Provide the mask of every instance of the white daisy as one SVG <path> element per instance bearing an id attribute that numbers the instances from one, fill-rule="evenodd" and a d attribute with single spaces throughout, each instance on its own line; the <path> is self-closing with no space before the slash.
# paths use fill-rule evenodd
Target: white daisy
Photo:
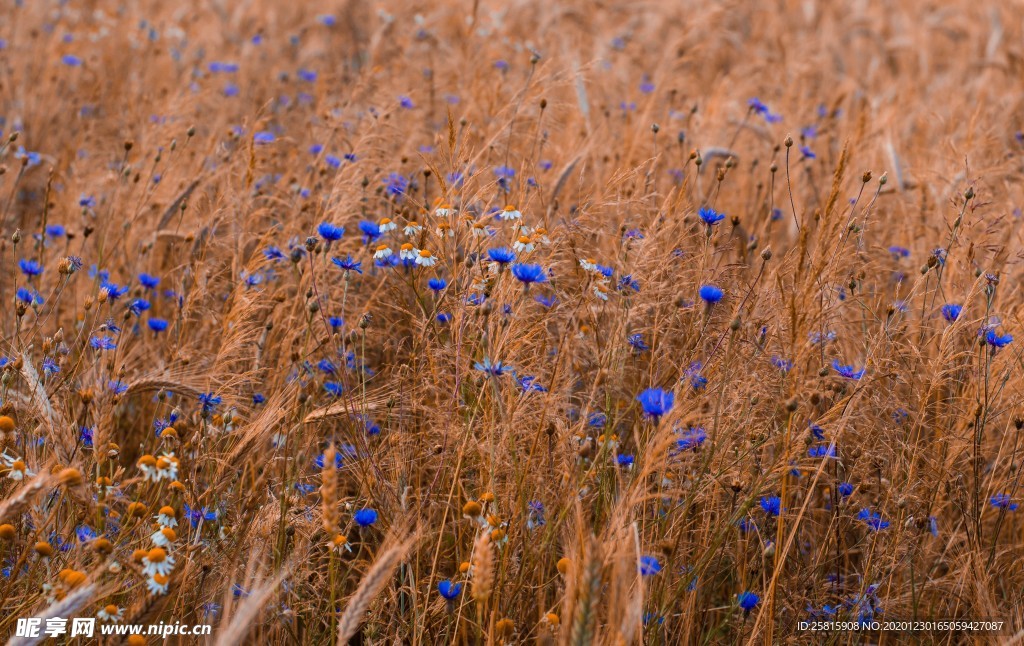
<path id="1" fill-rule="evenodd" d="M 392 250 L 385 244 L 380 244 L 377 248 L 373 255 L 374 259 L 385 259 L 393 254 Z"/>
<path id="2" fill-rule="evenodd" d="M 157 547 L 148 551 L 142 561 L 144 565 L 143 569 L 143 573 L 149 576 L 159 575 L 168 576 L 173 569 L 174 563 L 174 558 L 163 548 Z"/>
<path id="3" fill-rule="evenodd" d="M 429 267 L 436 264 L 437 260 L 429 250 L 424 249 L 419 251 L 419 253 L 415 260 L 416 264 Z"/>
<path id="4" fill-rule="evenodd" d="M 102 620 L 107 622 L 116 623 L 123 618 L 124 613 L 124 609 L 120 608 L 113 604 L 109 604 L 97 612 L 97 617 Z"/>
<path id="5" fill-rule="evenodd" d="M 519 237 L 513 245 L 514 250 L 521 253 L 527 253 L 532 251 L 535 247 L 530 237 L 524 235 Z"/>
<path id="6" fill-rule="evenodd" d="M 410 243 L 404 243 L 400 249 L 400 258 L 403 260 L 415 260 L 420 252 Z"/>
<path id="7" fill-rule="evenodd" d="M 508 205 L 498 214 L 502 220 L 516 220 L 521 219 L 522 215 L 520 211 L 513 205 Z"/>

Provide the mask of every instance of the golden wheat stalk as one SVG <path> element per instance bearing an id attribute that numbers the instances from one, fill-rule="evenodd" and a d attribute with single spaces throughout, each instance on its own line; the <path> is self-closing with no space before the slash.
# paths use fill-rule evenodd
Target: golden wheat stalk
<path id="1" fill-rule="evenodd" d="M 346 644 L 356 633 L 362 623 L 364 615 L 370 603 L 380 592 L 389 581 L 392 573 L 399 564 L 415 540 L 411 538 L 386 550 L 375 560 L 373 565 L 363 578 L 355 592 L 350 599 L 339 622 L 337 644 Z"/>

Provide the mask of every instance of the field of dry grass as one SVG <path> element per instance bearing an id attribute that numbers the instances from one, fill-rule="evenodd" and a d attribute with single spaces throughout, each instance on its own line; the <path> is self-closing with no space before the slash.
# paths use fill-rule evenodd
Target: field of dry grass
<path id="1" fill-rule="evenodd" d="M 12 634 L 19 616 L 93 616 L 100 622 L 213 624 L 212 638 L 171 638 L 172 643 L 263 644 L 391 643 L 897 643 L 911 637 L 891 631 L 807 633 L 799 622 L 1001 620 L 1000 634 L 928 632 L 913 637 L 926 643 L 1013 642 L 1024 638 L 1024 434 L 1024 292 L 1020 289 L 1024 186 L 1024 11 L 1013 1 L 604 2 L 523 0 L 154 2 L 1 0 L 0 18 L 0 639 Z"/>

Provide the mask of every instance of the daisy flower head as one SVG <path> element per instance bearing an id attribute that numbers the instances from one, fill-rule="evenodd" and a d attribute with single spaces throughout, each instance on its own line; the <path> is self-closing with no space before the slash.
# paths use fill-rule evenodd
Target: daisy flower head
<path id="1" fill-rule="evenodd" d="M 397 224 L 389 218 L 385 217 L 380 220 L 378 224 L 378 227 L 381 232 L 384 233 L 395 230 L 397 228 Z"/>
<path id="2" fill-rule="evenodd" d="M 437 260 L 435 256 L 427 249 L 423 249 L 419 251 L 415 261 L 417 265 L 428 267 L 436 264 Z"/>
<path id="3" fill-rule="evenodd" d="M 351 546 L 345 535 L 339 533 L 334 535 L 328 545 L 329 548 L 337 552 L 341 552 L 343 550 L 350 552 L 352 551 Z"/>
<path id="4" fill-rule="evenodd" d="M 169 527 L 165 527 L 158 530 L 151 535 L 151 540 L 156 547 L 167 547 L 173 543 L 177 538 L 175 530 Z"/>
<path id="5" fill-rule="evenodd" d="M 415 221 L 408 222 L 402 232 L 407 236 L 412 237 L 419 235 L 422 230 L 422 226 Z"/>
<path id="6" fill-rule="evenodd" d="M 380 260 L 387 259 L 393 253 L 389 246 L 385 244 L 381 244 L 377 246 L 377 247 L 373 255 L 373 259 Z"/>
<path id="7" fill-rule="evenodd" d="M 454 231 L 450 223 L 446 221 L 438 222 L 435 232 L 437 236 L 442 238 L 447 237 L 454 237 Z"/>
<path id="8" fill-rule="evenodd" d="M 474 237 L 479 238 L 486 238 L 490 236 L 490 230 L 487 225 L 483 222 L 479 221 L 474 221 L 471 226 L 471 232 Z"/>
<path id="9" fill-rule="evenodd" d="M 113 604 L 109 604 L 101 608 L 97 613 L 97 617 L 105 622 L 116 623 L 123 618 L 124 610 Z"/>
<path id="10" fill-rule="evenodd" d="M 172 528 L 177 526 L 178 524 L 175 511 L 173 507 L 165 505 L 159 509 L 158 513 L 153 519 L 163 528 Z"/>
<path id="11" fill-rule="evenodd" d="M 514 250 L 521 253 L 528 253 L 534 250 L 535 245 L 531 237 L 521 234 L 513 245 Z"/>
<path id="12" fill-rule="evenodd" d="M 415 248 L 412 243 L 402 243 L 399 254 L 402 260 L 415 260 L 419 254 L 419 250 Z"/>
<path id="13" fill-rule="evenodd" d="M 34 475 L 32 471 L 28 469 L 25 461 L 19 458 L 14 458 L 3 453 L 3 460 L 8 468 L 7 475 L 8 479 L 19 481 L 23 480 L 27 477 Z"/>
<path id="14" fill-rule="evenodd" d="M 454 210 L 451 204 L 445 202 L 438 198 L 435 202 L 434 215 L 438 217 L 446 217 L 454 213 Z"/>
<path id="15" fill-rule="evenodd" d="M 155 457 L 149 454 L 141 456 L 137 463 L 137 466 L 142 473 L 146 481 L 157 481 L 160 479 L 156 470 L 157 461 Z"/>
<path id="16" fill-rule="evenodd" d="M 160 574 L 153 574 L 147 581 L 147 589 L 151 594 L 156 595 L 166 594 L 168 590 L 170 578 L 168 575 Z"/>
<path id="17" fill-rule="evenodd" d="M 154 547 L 146 552 L 145 556 L 142 558 L 143 568 L 143 573 L 148 576 L 161 575 L 168 576 L 172 570 L 175 562 L 173 557 L 164 549 L 160 547 Z"/>
<path id="18" fill-rule="evenodd" d="M 179 463 L 178 459 L 172 454 L 165 454 L 156 459 L 155 469 L 156 475 L 156 479 L 165 479 L 173 482 L 177 478 Z"/>
<path id="19" fill-rule="evenodd" d="M 513 220 L 518 220 L 522 218 L 522 215 L 515 205 L 508 204 L 499 213 L 499 218 L 506 221 Z"/>

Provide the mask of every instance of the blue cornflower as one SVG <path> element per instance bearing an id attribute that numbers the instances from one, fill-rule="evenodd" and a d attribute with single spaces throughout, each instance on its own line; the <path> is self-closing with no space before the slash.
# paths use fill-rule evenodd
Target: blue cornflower
<path id="1" fill-rule="evenodd" d="M 676 450 L 680 452 L 695 450 L 701 446 L 707 440 L 707 433 L 703 427 L 691 427 L 676 441 Z"/>
<path id="2" fill-rule="evenodd" d="M 985 336 L 985 341 L 991 346 L 995 348 L 1000 348 L 1004 347 L 1013 341 L 1013 336 L 1009 334 L 1001 335 L 998 334 L 995 329 L 990 329 Z"/>
<path id="3" fill-rule="evenodd" d="M 824 430 L 821 426 L 813 422 L 809 422 L 808 425 L 811 432 L 814 438 L 820 441 L 825 440 Z"/>
<path id="4" fill-rule="evenodd" d="M 547 392 L 547 388 L 536 382 L 536 377 L 527 375 L 516 378 L 519 386 L 524 393 L 533 391 L 536 392 Z"/>
<path id="5" fill-rule="evenodd" d="M 821 445 L 813 446 L 808 449 L 808 456 L 814 458 L 837 458 L 836 451 L 834 444 L 830 444 L 828 445 Z"/>
<path id="6" fill-rule="evenodd" d="M 550 309 L 555 303 L 557 299 L 555 295 L 547 296 L 540 294 L 535 296 L 535 300 L 539 303 L 544 307 Z"/>
<path id="7" fill-rule="evenodd" d="M 487 254 L 489 259 L 502 265 L 512 262 L 515 258 L 515 253 L 510 249 L 506 247 L 499 247 L 497 248 L 492 248 L 487 250 Z"/>
<path id="8" fill-rule="evenodd" d="M 451 601 L 458 597 L 462 591 L 463 585 L 449 580 L 439 581 L 437 585 L 438 591 L 441 596 L 447 600 Z"/>
<path id="9" fill-rule="evenodd" d="M 205 506 L 198 508 L 192 508 L 186 503 L 183 508 L 184 512 L 184 516 L 190 523 L 193 528 L 198 527 L 201 522 L 211 522 L 216 520 L 218 515 L 216 510 L 212 510 Z"/>
<path id="10" fill-rule="evenodd" d="M 37 276 L 43 273 L 43 268 L 37 261 L 30 259 L 21 259 L 18 264 L 20 269 L 25 275 L 30 277 Z"/>
<path id="11" fill-rule="evenodd" d="M 341 451 L 335 451 L 334 456 L 334 465 L 336 469 L 342 469 L 343 461 Z M 323 470 L 325 463 L 325 453 L 322 453 L 313 461 L 318 470 Z"/>
<path id="12" fill-rule="evenodd" d="M 777 496 L 769 496 L 760 498 L 759 504 L 762 509 L 770 516 L 776 517 L 780 515 L 781 509 L 781 499 Z"/>
<path id="13" fill-rule="evenodd" d="M 378 514 L 373 508 L 365 508 L 355 512 L 353 518 L 360 527 L 367 527 L 377 522 L 378 518 Z"/>
<path id="14" fill-rule="evenodd" d="M 702 300 L 709 304 L 714 304 L 721 300 L 724 294 L 723 290 L 713 285 L 702 285 L 699 289 L 699 295 Z"/>
<path id="15" fill-rule="evenodd" d="M 109 381 L 108 386 L 111 391 L 118 395 L 122 394 L 128 390 L 128 384 L 118 380 L 119 381 Z"/>
<path id="16" fill-rule="evenodd" d="M 329 242 L 341 239 L 345 230 L 343 226 L 338 226 L 328 222 L 323 222 L 318 225 L 317 230 L 318 234 L 325 240 Z"/>
<path id="17" fill-rule="evenodd" d="M 47 376 L 58 373 L 60 372 L 60 368 L 56 362 L 50 357 L 45 357 L 42 363 L 42 367 L 45 375 Z"/>
<path id="18" fill-rule="evenodd" d="M 910 253 L 909 249 L 901 246 L 893 245 L 888 248 L 888 251 L 893 254 L 896 259 L 909 257 Z"/>
<path id="19" fill-rule="evenodd" d="M 883 520 L 879 512 L 872 512 L 867 508 L 863 508 L 857 515 L 857 519 L 865 523 L 871 531 L 880 531 L 890 527 L 890 522 Z"/>
<path id="20" fill-rule="evenodd" d="M 962 306 L 959 304 L 946 304 L 942 306 L 941 311 L 943 317 L 947 322 L 951 323 L 957 320 L 962 311 Z"/>
<path id="21" fill-rule="evenodd" d="M 851 365 L 844 365 L 840 364 L 838 359 L 834 359 L 832 365 L 833 367 L 839 375 L 847 379 L 858 380 L 864 375 L 866 369 L 857 370 Z"/>
<path id="22" fill-rule="evenodd" d="M 437 314 L 436 319 L 439 323 L 443 325 L 449 323 L 453 318 L 451 314 L 446 312 L 441 312 Z"/>
<path id="23" fill-rule="evenodd" d="M 804 158 L 811 159 L 815 159 L 816 155 L 808 146 L 804 145 L 800 147 L 800 151 Z"/>
<path id="24" fill-rule="evenodd" d="M 284 259 L 285 255 L 280 248 L 272 245 L 264 249 L 263 252 L 264 255 L 267 260 L 276 262 Z"/>
<path id="25" fill-rule="evenodd" d="M 201 409 L 203 417 L 208 417 L 215 409 L 218 406 L 222 403 L 222 398 L 211 392 L 209 393 L 201 393 L 198 398 L 201 405 Z"/>
<path id="26" fill-rule="evenodd" d="M 416 106 L 409 96 L 402 95 L 398 97 L 399 101 L 399 105 L 404 109 L 412 109 Z"/>
<path id="27" fill-rule="evenodd" d="M 308 82 L 314 82 L 317 78 L 317 73 L 312 70 L 304 69 L 300 68 L 297 72 L 297 76 L 302 80 Z"/>
<path id="28" fill-rule="evenodd" d="M 670 391 L 666 391 L 659 388 L 649 388 L 638 394 L 637 399 L 640 403 L 644 413 L 648 416 L 657 420 L 672 409 L 674 402 L 674 393 Z"/>
<path id="29" fill-rule="evenodd" d="M 854 489 L 854 485 L 849 482 L 843 482 L 838 485 L 838 492 L 843 498 L 848 497 L 853 494 Z"/>
<path id="30" fill-rule="evenodd" d="M 97 532 L 87 525 L 79 525 L 75 531 L 77 540 L 83 543 L 91 541 L 97 537 Z"/>
<path id="31" fill-rule="evenodd" d="M 1009 494 L 1001 493 L 992 496 L 990 499 L 990 504 L 994 507 L 1001 509 L 1012 511 L 1018 509 L 1018 504 L 1012 502 Z"/>
<path id="32" fill-rule="evenodd" d="M 84 447 L 88 448 L 93 446 L 93 440 L 95 432 L 95 427 L 88 427 L 84 426 L 80 428 L 80 439 Z"/>
<path id="33" fill-rule="evenodd" d="M 147 322 L 148 327 L 154 332 L 158 333 L 163 331 L 167 329 L 168 325 L 168 321 L 164 319 L 156 318 L 150 318 Z"/>
<path id="34" fill-rule="evenodd" d="M 276 138 L 272 132 L 268 131 L 259 131 L 254 134 L 253 139 L 254 143 L 261 145 L 270 144 L 274 142 Z"/>
<path id="35" fill-rule="evenodd" d="M 701 207 L 698 212 L 698 215 L 703 222 L 710 227 L 717 224 L 726 217 L 723 213 L 716 212 L 713 208 L 707 207 Z"/>
<path id="36" fill-rule="evenodd" d="M 445 289 L 448 283 L 442 278 L 435 277 L 428 280 L 428 288 L 435 292 L 439 292 Z"/>
<path id="37" fill-rule="evenodd" d="M 91 195 L 81 194 L 78 203 L 80 207 L 87 208 L 93 208 L 96 206 L 97 202 L 94 196 Z"/>
<path id="38" fill-rule="evenodd" d="M 266 397 L 261 393 L 256 392 L 252 396 L 252 401 L 253 405 L 263 405 L 266 401 Z"/>
<path id="39" fill-rule="evenodd" d="M 631 335 L 627 338 L 627 342 L 632 348 L 638 352 L 643 352 L 649 350 L 649 346 L 645 342 L 641 333 L 636 333 Z"/>
<path id="40" fill-rule="evenodd" d="M 328 322 L 331 328 L 337 330 L 335 329 L 341 328 L 344 324 L 343 318 L 336 316 L 328 317 Z"/>
<path id="41" fill-rule="evenodd" d="M 82 65 L 82 59 L 74 55 L 68 54 L 62 56 L 61 60 L 64 65 L 75 67 Z"/>
<path id="42" fill-rule="evenodd" d="M 341 383 L 328 381 L 323 384 L 323 387 L 326 392 L 333 397 L 339 397 L 343 392 L 343 386 Z"/>
<path id="43" fill-rule="evenodd" d="M 326 358 L 325 358 L 318 361 L 317 367 L 322 373 L 334 375 L 337 371 L 337 368 L 333 362 Z"/>
<path id="44" fill-rule="evenodd" d="M 146 273 L 141 273 L 138 277 L 140 284 L 147 289 L 153 289 L 157 287 L 160 282 L 160 278 Z"/>
<path id="45" fill-rule="evenodd" d="M 485 357 L 483 361 L 474 363 L 474 369 L 480 371 L 484 372 L 491 376 L 499 377 L 505 373 L 509 373 L 514 371 L 513 367 L 498 361 L 492 363 L 490 359 Z"/>
<path id="46" fill-rule="evenodd" d="M 773 366 L 774 366 L 782 372 L 785 373 L 789 372 L 793 366 L 793 362 L 790 360 L 781 357 L 777 356 L 772 356 L 770 360 Z"/>
<path id="47" fill-rule="evenodd" d="M 381 232 L 378 224 L 372 221 L 364 220 L 359 223 L 359 228 L 363 234 L 364 242 L 368 244 L 372 242 L 381 236 Z"/>
<path id="48" fill-rule="evenodd" d="M 112 350 L 116 348 L 116 342 L 112 337 L 104 336 L 95 336 L 90 339 L 91 347 L 98 350 Z"/>
<path id="49" fill-rule="evenodd" d="M 516 263 L 511 266 L 511 271 L 515 278 L 527 286 L 533 283 L 542 283 L 548 280 L 543 268 L 539 265 L 532 264 Z"/>
<path id="50" fill-rule="evenodd" d="M 106 290 L 108 300 L 112 302 L 115 301 L 129 291 L 129 286 L 120 286 L 114 283 L 107 281 L 103 281 L 101 284 L 101 288 Z"/>
<path id="51" fill-rule="evenodd" d="M 752 112 L 763 115 L 766 121 L 770 123 L 780 122 L 782 118 L 781 115 L 774 114 L 769 110 L 767 105 L 755 97 L 750 99 L 748 102 L 749 107 Z"/>
<path id="52" fill-rule="evenodd" d="M 347 255 L 345 259 L 334 257 L 332 259 L 333 264 L 345 271 L 353 271 L 359 274 L 363 274 L 361 267 L 361 261 L 356 261 L 351 255 Z"/>
<path id="53" fill-rule="evenodd" d="M 28 304 L 42 304 L 43 300 L 38 294 L 33 292 L 28 289 L 23 287 L 19 287 L 16 292 L 16 298 L 21 301 Z"/>
<path id="54" fill-rule="evenodd" d="M 640 556 L 639 565 L 639 570 L 642 576 L 652 576 L 657 574 L 661 571 L 663 566 L 655 556 L 648 555 Z"/>
<path id="55" fill-rule="evenodd" d="M 620 278 L 617 285 L 620 291 L 631 289 L 636 292 L 640 292 L 640 284 L 630 273 L 621 277 Z"/>
<path id="56" fill-rule="evenodd" d="M 62 237 L 66 235 L 66 230 L 64 226 L 59 224 L 54 224 L 46 226 L 45 231 L 46 235 L 53 238 L 57 238 Z"/>
<path id="57" fill-rule="evenodd" d="M 388 194 L 396 198 L 402 197 L 408 189 L 409 181 L 406 177 L 396 172 L 392 172 L 385 178 L 384 182 L 386 186 L 386 190 Z"/>
<path id="58" fill-rule="evenodd" d="M 331 27 L 335 26 L 337 21 L 335 16 L 327 14 L 317 16 L 317 21 L 324 26 Z"/>
<path id="59" fill-rule="evenodd" d="M 620 454 L 616 456 L 616 462 L 618 466 L 622 467 L 629 468 L 633 466 L 635 462 L 635 456 L 631 454 Z"/>
<path id="60" fill-rule="evenodd" d="M 744 591 L 737 596 L 738 605 L 744 612 L 744 614 L 747 614 L 755 608 L 760 602 L 760 598 L 756 593 L 748 591 Z"/>
<path id="61" fill-rule="evenodd" d="M 128 310 L 137 316 L 151 308 L 151 303 L 147 300 L 143 298 L 135 298 L 128 305 Z"/>

